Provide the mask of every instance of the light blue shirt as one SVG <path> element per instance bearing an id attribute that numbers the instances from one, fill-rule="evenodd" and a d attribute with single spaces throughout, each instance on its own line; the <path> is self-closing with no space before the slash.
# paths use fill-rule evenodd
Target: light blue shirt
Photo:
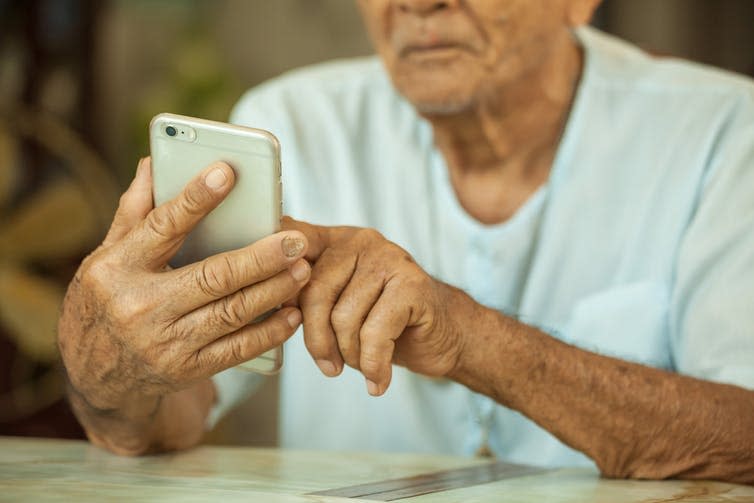
<path id="1" fill-rule="evenodd" d="M 373 227 L 409 251 L 428 274 L 463 289 L 482 304 L 517 317 L 581 348 L 697 377 L 754 388 L 754 85 L 747 79 L 682 61 L 654 59 L 632 46 L 587 27 L 576 33 L 585 50 L 585 67 L 573 108 L 548 181 L 509 221 L 488 227 L 474 220 L 458 205 L 443 159 L 433 144 L 432 130 L 395 91 L 377 58 L 338 62 L 293 72 L 247 93 L 232 114 L 235 122 L 271 130 L 282 141 L 285 211 L 296 218 L 320 224 Z M 523 416 L 450 381 L 426 379 L 396 366 L 391 387 L 381 399 L 368 396 L 363 376 L 349 368 L 336 380 L 323 377 L 306 351 L 300 332 L 285 346 L 286 360 L 281 379 L 281 446 L 308 449 L 379 450 L 471 454 L 488 438 L 491 449 L 503 460 L 548 466 L 593 465 L 590 461 Z M 220 399 L 211 421 L 253 389 L 259 377 L 232 369 L 215 377 Z"/>

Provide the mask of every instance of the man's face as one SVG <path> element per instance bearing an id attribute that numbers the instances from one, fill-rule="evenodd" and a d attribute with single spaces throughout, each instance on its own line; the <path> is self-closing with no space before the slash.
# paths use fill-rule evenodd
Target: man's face
<path id="1" fill-rule="evenodd" d="M 520 78 L 538 65 L 553 46 L 563 40 L 563 33 L 570 28 L 575 8 L 590 0 L 358 0 L 366 24 L 374 44 L 398 90 L 424 114 L 445 114 L 456 113 L 470 108 L 487 93 L 494 93 L 507 83 Z"/>

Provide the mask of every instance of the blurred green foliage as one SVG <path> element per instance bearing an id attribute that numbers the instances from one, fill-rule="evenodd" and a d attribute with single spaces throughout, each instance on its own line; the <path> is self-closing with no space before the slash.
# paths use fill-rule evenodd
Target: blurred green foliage
<path id="1" fill-rule="evenodd" d="M 221 121 L 226 121 L 233 105 L 244 89 L 240 81 L 225 61 L 218 44 L 210 35 L 201 21 L 201 9 L 197 9 L 196 20 L 184 29 L 174 44 L 178 48 L 166 62 L 166 68 L 153 82 L 141 98 L 130 121 L 130 131 L 133 160 L 149 153 L 148 125 L 152 117 L 159 113 L 168 112 Z"/>

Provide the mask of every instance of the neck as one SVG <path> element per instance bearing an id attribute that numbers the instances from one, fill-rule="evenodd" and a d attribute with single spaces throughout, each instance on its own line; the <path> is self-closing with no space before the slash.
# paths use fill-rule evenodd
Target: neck
<path id="1" fill-rule="evenodd" d="M 433 128 L 436 145 L 446 160 L 452 182 L 462 204 L 474 217 L 486 223 L 495 223 L 506 219 L 547 179 L 571 106 L 581 72 L 583 55 L 580 48 L 569 32 L 564 32 L 562 38 L 553 47 L 540 64 L 521 75 L 517 80 L 508 82 L 487 93 L 465 112 L 451 115 L 425 116 Z M 477 211 L 464 202 L 471 196 L 472 204 L 478 204 L 482 211 Z"/>

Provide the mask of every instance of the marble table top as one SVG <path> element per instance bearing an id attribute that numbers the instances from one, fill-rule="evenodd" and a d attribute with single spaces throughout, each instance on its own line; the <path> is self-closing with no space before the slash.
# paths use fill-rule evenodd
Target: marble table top
<path id="1" fill-rule="evenodd" d="M 237 447 L 203 446 L 183 453 L 135 458 L 116 457 L 85 442 L 59 440 L 0 437 L 0 501 L 155 501 L 292 502 L 324 502 L 355 503 L 369 500 L 311 493 L 478 466 L 490 463 L 487 459 L 407 454 L 309 452 Z M 713 482 L 604 480 L 591 470 L 565 469 L 520 474 L 498 481 L 436 492 L 397 500 L 403 503 L 570 502 L 587 503 L 731 501 L 735 502 L 754 501 L 754 487 Z"/>

